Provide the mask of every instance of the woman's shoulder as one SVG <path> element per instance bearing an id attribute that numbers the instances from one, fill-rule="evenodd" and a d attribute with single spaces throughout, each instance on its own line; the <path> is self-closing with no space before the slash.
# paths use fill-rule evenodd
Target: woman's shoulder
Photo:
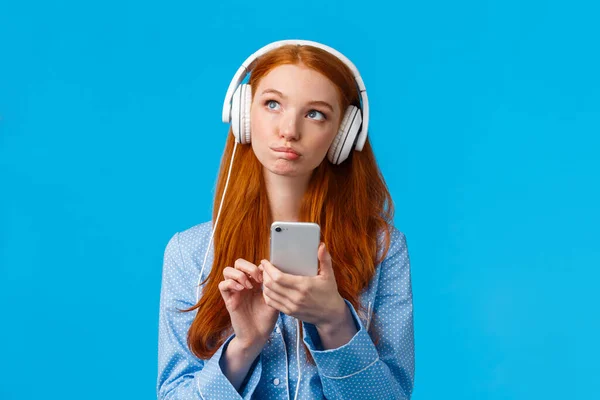
<path id="1" fill-rule="evenodd" d="M 390 230 L 390 242 L 392 246 L 392 243 L 395 247 L 406 248 L 407 246 L 407 241 L 405 233 L 401 230 L 394 226 L 392 226 Z"/>
<path id="2" fill-rule="evenodd" d="M 211 221 L 198 224 L 184 230 L 176 232 L 172 235 L 166 246 L 164 254 L 163 273 L 163 295 L 178 302 L 178 308 L 183 309 L 191 306 L 195 304 L 197 293 L 197 284 L 201 267 L 210 238 L 212 227 Z M 204 268 L 208 270 L 211 268 Z"/>
<path id="3" fill-rule="evenodd" d="M 179 242 L 181 247 L 196 248 L 202 246 L 206 247 L 208 244 L 212 230 L 212 221 L 207 221 L 190 227 L 177 233 Z"/>
<path id="4" fill-rule="evenodd" d="M 209 243 L 212 230 L 212 221 L 208 221 L 190 227 L 181 231 L 174 233 L 167 246 L 167 252 L 174 253 L 175 257 L 181 260 L 183 268 L 190 269 L 198 269 L 198 265 L 202 265 L 207 248 Z"/>
<path id="5" fill-rule="evenodd" d="M 399 229 L 393 224 L 388 224 L 389 242 L 389 247 L 385 258 L 388 258 L 399 251 L 403 251 L 407 247 L 406 240 L 406 236 L 403 231 Z M 379 246 L 380 252 L 385 248 L 381 245 Z"/>

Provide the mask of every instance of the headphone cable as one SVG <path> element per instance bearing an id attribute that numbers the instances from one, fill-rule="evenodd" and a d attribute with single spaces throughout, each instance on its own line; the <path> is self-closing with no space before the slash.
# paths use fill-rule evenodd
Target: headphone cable
<path id="1" fill-rule="evenodd" d="M 220 203 L 217 215 L 210 238 L 205 255 L 202 267 L 200 273 L 197 285 L 197 302 L 199 301 L 200 295 L 200 286 L 203 272 L 207 258 L 208 254 L 210 250 L 213 238 L 219 219 L 226 191 L 229 183 L 232 166 L 234 159 L 235 153 L 238 144 L 236 140 L 233 150 L 230 162 L 226 181 L 222 197 Z"/>

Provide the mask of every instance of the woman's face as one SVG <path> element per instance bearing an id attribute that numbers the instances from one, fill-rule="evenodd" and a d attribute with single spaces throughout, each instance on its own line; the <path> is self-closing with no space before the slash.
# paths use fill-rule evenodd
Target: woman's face
<path id="1" fill-rule="evenodd" d="M 338 130 L 341 111 L 336 87 L 328 78 L 316 71 L 301 65 L 282 65 L 273 69 L 261 79 L 253 97 L 251 108 L 251 142 L 254 153 L 264 167 L 276 175 L 301 176 L 309 174 L 322 162 Z"/>

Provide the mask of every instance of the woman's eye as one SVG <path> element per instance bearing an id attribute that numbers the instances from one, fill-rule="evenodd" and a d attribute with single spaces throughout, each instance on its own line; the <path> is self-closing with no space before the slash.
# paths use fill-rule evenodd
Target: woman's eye
<path id="1" fill-rule="evenodd" d="M 267 100 L 266 102 L 266 106 L 270 109 L 274 110 L 278 108 L 275 108 L 279 105 L 277 101 L 273 100 Z"/>
<path id="2" fill-rule="evenodd" d="M 318 120 L 326 120 L 326 116 L 321 112 L 316 110 L 311 110 L 307 115 L 311 118 L 317 119 Z M 315 117 L 320 116 L 320 118 L 318 119 Z"/>
<path id="3" fill-rule="evenodd" d="M 322 121 L 327 119 L 326 115 L 323 113 L 317 110 L 310 110 L 307 115 L 310 118 L 318 121 Z M 280 104 L 275 100 L 266 100 L 264 104 L 265 104 L 268 109 L 273 110 L 277 110 L 280 108 Z"/>

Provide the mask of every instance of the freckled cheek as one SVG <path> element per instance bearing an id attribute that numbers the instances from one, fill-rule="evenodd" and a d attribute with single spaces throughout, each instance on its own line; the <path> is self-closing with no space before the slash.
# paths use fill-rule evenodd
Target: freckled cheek
<path id="1" fill-rule="evenodd" d="M 251 132 L 259 132 L 263 135 L 270 133 L 277 129 L 278 123 L 277 116 L 272 114 L 266 113 L 262 113 L 259 112 L 251 114 Z"/>
<path id="2" fill-rule="evenodd" d="M 319 132 L 321 133 L 317 136 L 318 140 L 314 143 L 315 147 L 319 148 L 325 151 L 328 149 L 333 140 L 334 134 L 330 132 Z"/>
<path id="3" fill-rule="evenodd" d="M 264 117 L 257 115 L 252 115 L 251 113 L 251 119 L 250 123 L 251 131 L 253 137 L 264 137 L 266 128 L 268 128 L 269 124 L 265 121 Z"/>

